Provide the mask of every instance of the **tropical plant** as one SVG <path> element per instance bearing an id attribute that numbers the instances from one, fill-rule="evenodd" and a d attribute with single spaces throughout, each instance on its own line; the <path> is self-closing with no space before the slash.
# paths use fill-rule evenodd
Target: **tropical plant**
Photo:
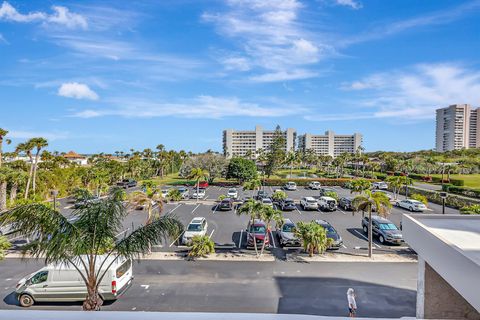
<path id="1" fill-rule="evenodd" d="M 385 181 L 387 182 L 390 188 L 392 188 L 395 201 L 396 200 L 397 200 L 400 189 L 403 185 L 403 184 L 401 176 L 388 176 Z"/>
<path id="2" fill-rule="evenodd" d="M 214 241 L 210 239 L 209 235 L 205 235 L 201 236 L 197 235 L 195 236 L 194 236 L 189 244 L 190 249 L 188 255 L 189 257 L 193 258 L 200 257 L 204 257 L 210 254 L 215 252 L 215 246 Z"/>
<path id="3" fill-rule="evenodd" d="M 264 238 L 265 239 L 270 236 L 267 234 L 269 233 L 271 229 L 270 224 L 275 221 L 276 226 L 281 226 L 283 223 L 283 212 L 272 207 L 263 205 L 259 213 L 259 218 L 266 223 L 266 228 Z M 266 245 L 266 241 L 264 240 L 261 248 L 260 255 L 261 256 L 262 256 Z M 271 239 L 272 242 L 275 239 Z"/>
<path id="4" fill-rule="evenodd" d="M 168 191 L 167 198 L 170 201 L 178 201 L 182 200 L 182 195 L 178 189 L 174 188 L 173 188 Z"/>
<path id="5" fill-rule="evenodd" d="M 220 201 L 221 201 L 227 198 L 227 196 L 223 194 L 221 196 L 220 194 L 217 200 Z"/>
<path id="6" fill-rule="evenodd" d="M 259 202 L 252 199 L 249 199 L 242 205 L 237 209 L 237 215 L 248 215 L 250 219 L 251 224 L 252 226 L 255 220 L 255 219 L 259 218 L 260 214 L 263 209 L 264 205 Z M 258 256 L 258 248 L 256 242 L 257 241 L 253 241 L 256 255 Z"/>
<path id="7" fill-rule="evenodd" d="M 301 222 L 298 222 L 294 232 L 296 237 L 297 237 L 301 240 L 304 250 L 312 257 L 316 251 L 320 254 L 323 254 L 326 250 L 332 244 L 333 240 L 327 237 L 326 229 L 314 221 L 308 222 L 299 221 Z"/>
<path id="8" fill-rule="evenodd" d="M 254 161 L 238 157 L 236 157 L 231 159 L 228 165 L 226 175 L 226 179 L 237 179 L 240 185 L 245 181 L 250 181 L 248 180 L 256 179 L 257 175 L 257 168 Z"/>
<path id="9" fill-rule="evenodd" d="M 272 200 L 276 201 L 280 201 L 285 199 L 287 198 L 287 194 L 283 191 L 281 190 L 279 191 L 275 191 L 272 195 Z"/>
<path id="10" fill-rule="evenodd" d="M 147 213 L 147 218 L 144 224 L 148 224 L 155 220 L 160 214 L 163 209 L 163 199 L 162 195 L 158 191 L 158 187 L 154 184 L 150 184 L 146 185 L 141 185 L 145 191 L 135 191 L 129 195 L 129 203 L 135 207 L 141 207 L 145 209 Z"/>
<path id="11" fill-rule="evenodd" d="M 99 310 L 102 303 L 98 290 L 100 284 L 110 266 L 120 258 L 132 259 L 146 253 L 152 244 L 161 243 L 163 238 L 177 233 L 183 226 L 177 219 L 170 215 L 163 216 L 128 233 L 122 233 L 123 228 L 122 223 L 128 213 L 127 208 L 122 204 L 120 191 L 116 189 L 107 197 L 97 202 L 91 202 L 74 210 L 72 214 L 76 219 L 68 219 L 60 213 L 41 203 L 37 203 L 15 207 L 0 216 L 0 223 L 11 222 L 15 234 L 26 236 L 33 234 L 39 235 L 36 239 L 23 247 L 23 253 L 38 258 L 43 257 L 46 263 L 61 263 L 68 264 L 74 267 L 81 277 L 87 289 L 86 299 L 83 304 L 83 310 Z M 119 233 L 123 234 L 123 238 L 116 238 Z"/>
<path id="12" fill-rule="evenodd" d="M 269 147 L 268 151 L 266 155 L 266 162 L 264 167 L 265 173 L 269 178 L 273 174 L 284 161 L 285 157 L 285 147 L 286 143 L 284 135 L 280 127 L 278 124 L 273 135 L 272 142 Z"/>
<path id="13" fill-rule="evenodd" d="M 188 177 L 189 179 L 193 179 L 196 181 L 197 195 L 199 191 L 199 183 L 200 179 L 204 179 L 202 178 L 208 179 L 209 173 L 206 171 L 202 169 L 197 167 L 198 168 L 192 168 Z M 196 200 L 198 203 L 198 196 Z"/>
<path id="14" fill-rule="evenodd" d="M 250 180 L 245 182 L 243 185 L 244 190 L 259 190 L 261 186 L 262 185 L 260 180 L 258 179 L 252 179 Z"/>
<path id="15" fill-rule="evenodd" d="M 2 128 L 0 128 L 0 167 L 2 166 L 3 154 L 3 143 L 6 142 L 6 144 L 10 144 L 12 142 L 8 139 L 5 139 L 5 137 L 8 133 L 8 131 Z"/>
<path id="16" fill-rule="evenodd" d="M 372 225 L 372 211 L 374 207 L 378 214 L 382 216 L 386 216 L 392 206 L 389 199 L 387 195 L 381 192 L 372 193 L 370 190 L 366 190 L 365 194 L 356 196 L 353 200 L 352 205 L 354 210 L 353 213 L 360 211 L 368 213 L 368 244 L 369 248 L 368 253 L 368 257 L 372 257 L 372 244 L 373 240 Z"/>
<path id="17" fill-rule="evenodd" d="M 410 196 L 411 199 L 416 200 L 421 202 L 426 206 L 428 206 L 428 200 L 426 196 L 416 193 Z"/>
<path id="18" fill-rule="evenodd" d="M 480 214 L 480 205 L 470 205 L 472 206 L 467 206 L 460 209 L 460 213 L 463 214 Z"/>
<path id="19" fill-rule="evenodd" d="M 339 198 L 339 197 L 337 193 L 338 192 L 332 191 L 328 191 L 324 193 L 325 196 L 330 197 L 334 199 L 338 202 Z"/>
<path id="20" fill-rule="evenodd" d="M 15 151 L 16 153 L 23 152 L 28 156 L 29 160 L 29 167 L 30 165 L 27 183 L 24 194 L 24 199 L 28 199 L 29 192 L 31 183 L 33 177 L 34 163 L 32 152 L 33 147 L 34 148 L 33 144 L 30 139 L 28 142 L 18 144 Z"/>
<path id="21" fill-rule="evenodd" d="M 350 182 L 350 189 L 351 193 L 362 193 L 366 190 L 368 190 L 371 188 L 371 184 L 368 180 L 360 178 L 361 179 L 355 179 Z"/>
<path id="22" fill-rule="evenodd" d="M 11 247 L 11 244 L 5 236 L 0 236 L 0 260 L 3 260 L 5 256 L 7 249 L 8 251 Z"/>
<path id="23" fill-rule="evenodd" d="M 35 195 L 36 187 L 36 180 L 38 164 L 39 159 L 40 155 L 40 151 L 47 146 L 48 146 L 48 143 L 46 139 L 39 137 L 38 138 L 34 138 L 30 139 L 30 143 L 32 144 L 36 151 L 33 166 L 32 190 Z"/>
<path id="24" fill-rule="evenodd" d="M 206 153 L 200 154 L 190 157 L 183 162 L 179 172 L 180 177 L 188 177 L 190 173 L 193 168 L 200 168 L 205 171 L 209 173 L 208 180 L 209 183 L 213 183 L 215 179 L 225 176 L 228 163 L 228 160 L 222 155 L 210 152 L 211 153 Z"/>

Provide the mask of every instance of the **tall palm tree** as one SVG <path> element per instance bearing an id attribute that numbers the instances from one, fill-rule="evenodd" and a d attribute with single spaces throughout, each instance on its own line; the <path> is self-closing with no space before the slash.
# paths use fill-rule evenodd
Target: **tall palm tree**
<path id="1" fill-rule="evenodd" d="M 366 190 L 370 189 L 371 185 L 370 181 L 360 178 L 362 179 L 356 179 L 352 180 L 350 184 L 351 188 L 351 193 L 361 193 L 365 191 Z"/>
<path id="2" fill-rule="evenodd" d="M 252 194 L 255 190 L 259 190 L 262 184 L 260 180 L 256 178 L 245 182 L 243 185 L 243 188 L 246 190 L 252 190 Z M 253 193 L 252 196 L 253 198 Z"/>
<path id="3" fill-rule="evenodd" d="M 7 184 L 11 169 L 7 167 L 4 167 L 0 168 L 0 212 L 1 212 L 7 209 Z"/>
<path id="4" fill-rule="evenodd" d="M 260 214 L 264 207 L 265 206 L 261 203 L 252 199 L 248 199 L 243 205 L 239 207 L 237 211 L 237 215 L 247 215 L 250 217 L 250 221 L 251 221 L 250 225 L 254 224 L 255 219 L 259 218 Z M 255 242 L 255 238 L 253 242 L 254 246 L 255 252 L 257 256 L 259 255 L 256 240 Z"/>
<path id="5" fill-rule="evenodd" d="M 296 153 L 293 151 L 289 151 L 286 155 L 284 163 L 287 164 L 290 168 L 290 178 L 292 178 L 292 176 L 293 166 L 297 163 L 298 159 Z"/>
<path id="6" fill-rule="evenodd" d="M 33 138 L 32 137 L 31 142 L 36 150 L 34 162 L 33 167 L 34 167 L 33 172 L 33 177 L 32 190 L 35 195 L 36 187 L 36 178 L 38 165 L 38 161 L 40 156 L 40 151 L 44 148 L 48 146 L 48 141 L 41 137 L 37 137 L 39 138 Z"/>
<path id="7" fill-rule="evenodd" d="M 26 188 L 25 187 L 24 199 L 28 199 L 29 191 L 33 174 L 34 163 L 33 159 L 32 150 L 34 148 L 33 144 L 30 139 L 28 142 L 18 144 L 15 151 L 17 153 L 24 152 L 29 158 L 30 162 L 30 166 L 28 178 Z"/>
<path id="8" fill-rule="evenodd" d="M 196 181 L 197 191 L 197 195 L 199 191 L 199 183 L 200 179 L 208 179 L 209 173 L 205 170 L 201 169 L 203 168 L 195 167 L 197 168 L 192 168 L 188 177 L 188 179 L 193 179 Z M 196 200 L 198 203 L 198 196 Z"/>
<path id="9" fill-rule="evenodd" d="M 283 223 L 283 212 L 272 207 L 268 206 L 263 206 L 259 213 L 259 218 L 265 222 L 266 226 L 265 235 L 264 239 L 269 236 L 268 234 L 270 231 L 270 223 L 274 221 L 277 226 L 281 226 Z M 265 248 L 266 241 L 264 240 L 261 248 L 260 255 L 261 256 L 262 256 Z M 270 241 L 274 241 L 273 237 Z"/>
<path id="10" fill-rule="evenodd" d="M 321 254 L 325 252 L 326 250 L 331 244 L 333 240 L 327 237 L 326 229 L 314 221 L 308 222 L 304 222 L 300 221 L 297 225 L 294 232 L 296 237 L 298 237 L 302 241 L 303 249 L 307 252 L 311 258 L 316 251 Z"/>
<path id="11" fill-rule="evenodd" d="M 59 212 L 42 203 L 37 203 L 19 206 L 0 216 L 0 224 L 8 221 L 12 223 L 14 234 L 26 236 L 33 234 L 39 235 L 36 239 L 23 248 L 23 252 L 37 258 L 44 257 L 46 263 L 59 263 L 68 264 L 74 267 L 81 277 L 87 289 L 86 299 L 83 304 L 83 310 L 99 310 L 102 303 L 98 290 L 100 284 L 110 266 L 120 258 L 133 259 L 146 253 L 152 244 L 161 243 L 164 238 L 177 233 L 183 226 L 174 216 L 166 215 L 136 229 L 120 238 L 116 238 L 123 228 L 122 222 L 129 213 L 121 200 L 120 190 L 115 190 L 108 197 L 97 202 L 87 204 L 75 210 L 73 214 L 77 219 L 69 220 Z"/>
<path id="12" fill-rule="evenodd" d="M 373 240 L 372 225 L 372 209 L 375 208 L 378 214 L 382 216 L 386 216 L 392 206 L 389 199 L 386 194 L 380 192 L 372 193 L 367 189 L 364 195 L 359 195 L 355 197 L 352 203 L 353 204 L 354 212 L 360 211 L 364 212 L 368 212 L 368 243 L 369 247 L 368 252 L 368 257 L 372 258 L 372 244 Z"/>
<path id="13" fill-rule="evenodd" d="M 3 143 L 10 144 L 11 142 L 11 140 L 7 139 L 5 139 L 5 137 L 8 133 L 8 131 L 2 128 L 0 128 L 0 167 L 2 166 L 3 154 Z"/>

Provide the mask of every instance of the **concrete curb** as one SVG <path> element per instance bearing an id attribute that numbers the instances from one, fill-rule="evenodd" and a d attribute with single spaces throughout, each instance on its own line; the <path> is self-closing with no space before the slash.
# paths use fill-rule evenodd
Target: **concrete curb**
<path id="1" fill-rule="evenodd" d="M 388 263 L 397 262 L 402 263 L 406 262 L 411 263 L 417 263 L 417 256 L 415 255 L 382 254 L 374 254 L 372 258 L 369 258 L 365 255 L 354 255 L 338 254 L 326 253 L 322 255 L 315 255 L 311 257 L 304 253 L 299 254 L 286 254 L 286 261 L 293 262 L 364 262 L 368 263 L 383 262 L 390 262 Z"/>

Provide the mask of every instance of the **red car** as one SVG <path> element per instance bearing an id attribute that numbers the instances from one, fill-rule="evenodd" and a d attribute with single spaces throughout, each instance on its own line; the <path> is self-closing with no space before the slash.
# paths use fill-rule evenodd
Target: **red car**
<path id="1" fill-rule="evenodd" d="M 207 188 L 209 185 L 207 181 L 201 181 L 198 183 L 199 187 L 200 188 Z"/>
<path id="2" fill-rule="evenodd" d="M 270 245 L 270 241 L 269 232 L 265 223 L 261 220 L 255 219 L 253 224 L 249 223 L 247 229 L 247 249 L 254 248 L 254 242 L 256 240 L 257 248 L 261 248 L 265 240 L 265 246 L 267 249 Z"/>

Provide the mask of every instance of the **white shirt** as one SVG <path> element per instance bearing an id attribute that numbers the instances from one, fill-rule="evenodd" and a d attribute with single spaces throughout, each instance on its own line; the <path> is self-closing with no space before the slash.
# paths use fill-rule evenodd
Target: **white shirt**
<path id="1" fill-rule="evenodd" d="M 356 296 L 352 295 L 347 294 L 348 304 L 349 304 L 349 308 L 357 309 L 357 307 L 355 297 Z"/>

